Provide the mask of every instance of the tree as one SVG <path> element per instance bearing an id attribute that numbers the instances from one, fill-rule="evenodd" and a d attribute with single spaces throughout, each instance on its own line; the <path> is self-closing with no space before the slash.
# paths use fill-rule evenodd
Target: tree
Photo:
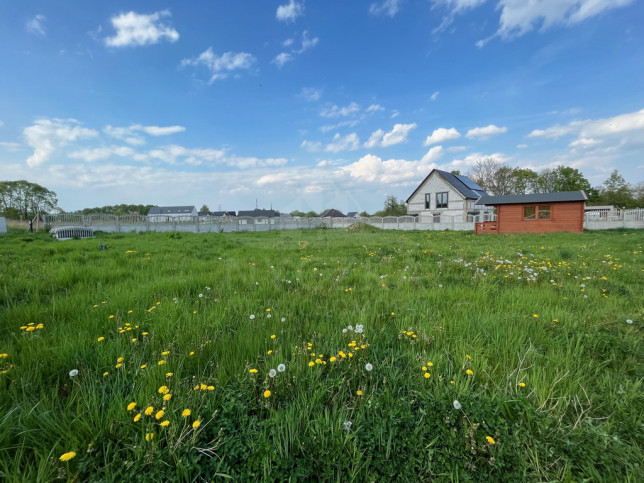
<path id="1" fill-rule="evenodd" d="M 637 203 L 633 195 L 633 188 L 616 169 L 615 169 L 604 183 L 600 191 L 600 194 L 602 203 L 614 205 L 621 207 L 631 208 L 636 206 Z"/>
<path id="2" fill-rule="evenodd" d="M 209 207 L 205 204 L 204 204 L 199 211 L 200 212 L 210 212 L 210 211 Z"/>
<path id="3" fill-rule="evenodd" d="M 407 208 L 406 204 L 403 200 L 399 200 L 393 195 L 387 195 L 386 199 L 384 203 L 384 209 L 374 214 L 377 216 L 403 216 L 407 214 Z"/>
<path id="4" fill-rule="evenodd" d="M 56 193 L 35 183 L 31 183 L 25 180 L 11 181 L 0 182 L 0 212 L 9 218 L 31 219 L 38 213 L 47 214 L 60 210 L 57 205 L 58 201 Z"/>
<path id="5" fill-rule="evenodd" d="M 473 169 L 469 174 L 469 177 L 490 194 L 495 195 L 504 194 L 497 192 L 496 180 L 499 170 L 506 165 L 505 164 L 492 158 L 486 158 L 488 159 L 478 161 Z"/>

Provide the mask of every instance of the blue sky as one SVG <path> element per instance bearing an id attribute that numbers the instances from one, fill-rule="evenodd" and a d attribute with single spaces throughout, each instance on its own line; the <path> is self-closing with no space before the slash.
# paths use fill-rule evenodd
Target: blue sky
<path id="1" fill-rule="evenodd" d="M 381 209 L 387 193 L 406 199 L 433 168 L 469 172 L 478 161 L 489 158 L 536 170 L 564 165 L 577 168 L 597 187 L 617 168 L 631 183 L 644 181 L 644 1 L 638 0 L 417 0 L 340 1 L 280 0 L 185 2 L 0 1 L 0 180 L 28 179 L 57 192 L 63 210 L 122 203 L 202 206 L 232 210 L 272 207 L 283 211 L 335 209 L 372 212 Z"/>

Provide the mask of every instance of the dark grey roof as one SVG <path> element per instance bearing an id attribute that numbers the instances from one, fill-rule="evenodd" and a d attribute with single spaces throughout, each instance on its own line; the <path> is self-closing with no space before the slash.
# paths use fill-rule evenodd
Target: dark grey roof
<path id="1" fill-rule="evenodd" d="M 190 214 L 196 209 L 194 205 L 192 206 L 166 206 L 162 207 L 156 206 L 150 208 L 148 215 L 169 214 Z"/>
<path id="2" fill-rule="evenodd" d="M 235 212 L 233 211 L 213 211 L 209 212 L 209 215 L 215 217 L 225 217 L 236 216 Z"/>
<path id="3" fill-rule="evenodd" d="M 331 217 L 335 218 L 342 217 L 347 217 L 343 213 L 335 209 L 330 209 L 320 217 Z"/>
<path id="4" fill-rule="evenodd" d="M 347 217 L 354 217 L 358 216 L 358 212 L 356 211 L 352 211 L 347 213 Z"/>
<path id="5" fill-rule="evenodd" d="M 516 204 L 537 203 L 550 203 L 563 202 L 586 201 L 588 198 L 583 190 L 578 191 L 556 192 L 519 195 L 483 196 L 477 204 L 488 205 Z"/>
<path id="6" fill-rule="evenodd" d="M 236 216 L 243 217 L 269 217 L 267 218 L 279 217 L 279 213 L 277 211 L 273 210 L 257 209 L 252 210 L 245 210 L 247 211 L 242 210 L 238 211 L 238 215 Z"/>
<path id="7" fill-rule="evenodd" d="M 485 190 L 472 180 L 466 176 L 458 175 L 445 171 L 434 169 L 429 174 L 418 186 L 406 201 L 408 203 L 411 199 L 430 176 L 435 172 L 439 174 L 448 183 L 462 195 L 467 199 L 476 200 L 480 197 L 486 194 Z"/>

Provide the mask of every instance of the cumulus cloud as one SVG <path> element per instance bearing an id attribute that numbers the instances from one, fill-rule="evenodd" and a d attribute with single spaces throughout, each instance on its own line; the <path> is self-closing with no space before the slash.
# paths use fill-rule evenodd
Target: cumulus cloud
<path id="1" fill-rule="evenodd" d="M 424 145 L 427 146 L 434 144 L 442 143 L 460 138 L 461 134 L 454 128 L 439 128 L 434 130 L 432 134 L 425 139 Z"/>
<path id="2" fill-rule="evenodd" d="M 115 156 L 122 157 L 128 157 L 140 161 L 146 160 L 147 156 L 136 152 L 133 148 L 126 146 L 119 146 L 113 145 L 96 148 L 86 148 L 77 150 L 69 153 L 68 157 L 72 159 L 76 159 L 88 162 L 92 162 L 109 159 Z"/>
<path id="3" fill-rule="evenodd" d="M 371 4 L 369 8 L 369 13 L 373 15 L 380 16 L 388 16 L 393 18 L 399 11 L 400 7 L 401 0 L 383 0 L 383 1 Z"/>
<path id="4" fill-rule="evenodd" d="M 405 142 L 410 131 L 417 127 L 416 123 L 410 124 L 395 124 L 392 130 L 386 133 L 380 129 L 374 132 L 364 146 L 367 148 L 377 147 L 376 146 L 386 147 Z"/>
<path id="5" fill-rule="evenodd" d="M 38 14 L 33 18 L 27 21 L 25 27 L 27 32 L 34 35 L 42 37 L 46 37 L 46 32 L 45 28 L 44 23 L 46 19 L 44 15 Z"/>
<path id="6" fill-rule="evenodd" d="M 92 129 L 84 128 L 75 119 L 55 119 L 39 119 L 35 121 L 33 125 L 28 127 L 23 130 L 23 134 L 26 142 L 33 150 L 33 154 L 27 158 L 26 162 L 29 167 L 37 167 L 48 161 L 55 151 L 71 142 L 81 139 L 96 137 L 99 133 Z"/>
<path id="7" fill-rule="evenodd" d="M 256 61 L 255 57 L 249 53 L 241 52 L 237 53 L 231 52 L 227 52 L 221 55 L 217 55 L 213 51 L 211 46 L 206 51 L 202 52 L 198 57 L 190 59 L 185 59 L 181 61 L 181 67 L 188 66 L 198 67 L 203 66 L 208 70 L 211 76 L 209 82 L 212 83 L 217 80 L 226 78 L 235 71 L 243 69 L 250 69 Z"/>
<path id="8" fill-rule="evenodd" d="M 426 154 L 421 158 L 421 164 L 431 164 L 435 162 L 442 156 L 443 150 L 442 146 L 435 146 L 430 148 Z"/>
<path id="9" fill-rule="evenodd" d="M 478 127 L 468 130 L 466 137 L 470 139 L 475 138 L 482 140 L 486 140 L 490 138 L 507 132 L 507 127 L 498 127 L 492 124 L 484 127 Z"/>
<path id="10" fill-rule="evenodd" d="M 319 37 L 310 37 L 307 31 L 303 31 L 301 36 L 299 48 L 294 48 L 289 52 L 282 52 L 275 57 L 272 62 L 280 68 L 286 63 L 293 60 L 295 56 L 303 53 L 316 45 L 319 41 Z M 283 44 L 288 46 L 293 45 L 294 41 L 293 39 L 289 39 Z"/>
<path id="11" fill-rule="evenodd" d="M 306 101 L 311 102 L 318 101 L 321 97 L 321 92 L 319 89 L 303 87 L 299 92 L 298 97 Z"/>
<path id="12" fill-rule="evenodd" d="M 343 137 L 338 133 L 336 133 L 333 138 L 332 142 L 326 145 L 325 151 L 330 152 L 336 153 L 341 151 L 350 150 L 354 150 L 358 149 L 360 144 L 359 139 L 356 133 L 352 133 L 347 135 Z"/>
<path id="13" fill-rule="evenodd" d="M 108 47 L 119 47 L 140 46 L 157 44 L 163 40 L 174 42 L 178 41 L 179 37 L 179 33 L 173 28 L 161 22 L 162 18 L 171 16 L 170 10 L 163 10 L 149 15 L 136 13 L 132 11 L 113 16 L 110 20 L 117 33 L 112 37 L 107 37 L 103 40 Z"/>
<path id="14" fill-rule="evenodd" d="M 350 104 L 344 107 L 339 107 L 336 105 L 328 105 L 322 108 L 320 112 L 320 116 L 328 118 L 344 117 L 352 115 L 357 113 L 360 111 L 360 107 L 356 102 L 351 102 Z"/>
<path id="15" fill-rule="evenodd" d="M 322 143 L 317 141 L 303 140 L 300 146 L 302 148 L 310 152 L 317 152 L 321 150 L 322 148 Z"/>
<path id="16" fill-rule="evenodd" d="M 275 57 L 272 62 L 278 66 L 279 68 L 283 67 L 283 65 L 292 60 L 293 60 L 293 56 L 290 53 L 282 52 Z"/>
<path id="17" fill-rule="evenodd" d="M 303 2 L 299 2 L 295 0 L 290 0 L 288 4 L 278 6 L 276 13 L 277 20 L 285 22 L 293 22 L 298 17 L 304 15 L 304 9 Z"/>
<path id="18" fill-rule="evenodd" d="M 162 127 L 158 126 L 144 126 L 139 124 L 135 124 L 128 127 L 114 127 L 108 124 L 102 131 L 109 136 L 116 139 L 122 140 L 132 145 L 140 145 L 145 144 L 145 139 L 138 133 L 142 132 L 155 137 L 169 135 L 185 131 L 185 127 L 181 126 L 166 126 Z"/>

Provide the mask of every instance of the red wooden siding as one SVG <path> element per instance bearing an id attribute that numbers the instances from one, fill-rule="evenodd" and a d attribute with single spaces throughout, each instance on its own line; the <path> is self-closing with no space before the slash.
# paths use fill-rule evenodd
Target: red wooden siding
<path id="1" fill-rule="evenodd" d="M 519 204 L 497 205 L 497 233 L 546 233 L 562 231 L 583 233 L 584 202 L 559 202 L 557 203 Z M 550 206 L 550 219 L 542 220 L 538 219 L 528 220 L 524 220 L 524 206 Z"/>

